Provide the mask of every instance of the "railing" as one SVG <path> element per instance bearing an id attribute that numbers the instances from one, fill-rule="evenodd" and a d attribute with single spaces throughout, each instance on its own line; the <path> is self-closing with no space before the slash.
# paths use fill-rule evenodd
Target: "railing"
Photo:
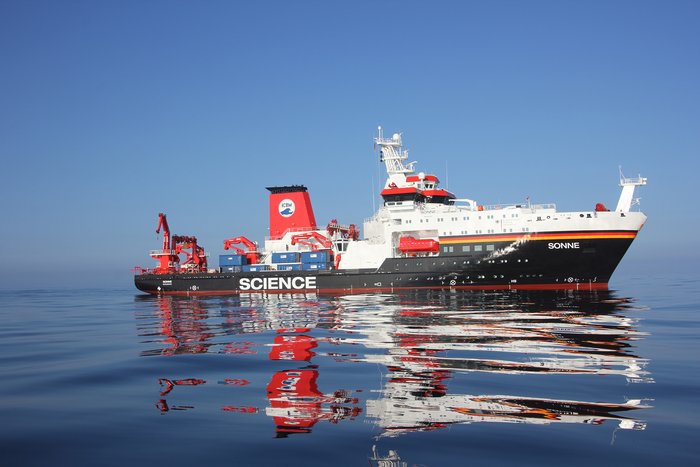
<path id="1" fill-rule="evenodd" d="M 552 203 L 538 204 L 532 204 L 532 205 L 520 203 L 521 204 L 504 204 L 484 205 L 482 210 L 491 210 L 514 209 L 529 209 L 535 211 L 535 210 L 552 209 L 556 210 L 556 204 Z"/>
<path id="2" fill-rule="evenodd" d="M 387 212 L 384 208 L 380 208 L 373 216 L 363 219 L 363 223 L 375 221 L 382 219 L 388 219 L 389 217 Z"/>
<path id="3" fill-rule="evenodd" d="M 152 256 L 168 256 L 173 255 L 171 256 L 176 256 L 177 254 L 176 250 L 150 250 L 149 255 Z M 205 252 L 204 254 L 199 256 L 209 257 L 210 253 L 209 252 Z"/>
<path id="4" fill-rule="evenodd" d="M 150 256 L 158 256 L 171 255 L 175 255 L 177 254 L 175 250 L 151 250 L 149 253 Z"/>
<path id="5" fill-rule="evenodd" d="M 636 185 L 640 186 L 642 185 L 646 185 L 648 179 L 643 177 L 639 176 L 635 178 L 620 177 L 620 184 L 621 186 L 628 185 Z"/>
<path id="6" fill-rule="evenodd" d="M 323 230 L 317 226 L 317 227 L 312 229 L 309 225 L 309 227 L 305 227 L 289 228 L 284 231 L 277 239 L 281 239 L 283 237 L 288 233 L 292 232 L 308 232 L 318 230 Z M 266 236 L 265 235 L 264 240 L 272 240 L 274 239 L 270 236 Z"/>

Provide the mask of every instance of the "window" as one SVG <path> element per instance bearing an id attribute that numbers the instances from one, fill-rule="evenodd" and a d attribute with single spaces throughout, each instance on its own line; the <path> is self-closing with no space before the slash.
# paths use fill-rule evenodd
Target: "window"
<path id="1" fill-rule="evenodd" d="M 474 247 L 474 251 L 482 251 L 483 248 L 482 245 L 475 245 Z"/>
<path id="2" fill-rule="evenodd" d="M 470 250 L 470 246 L 468 245 L 463 245 L 462 248 L 462 252 L 469 252 Z"/>
<path id="3" fill-rule="evenodd" d="M 486 245 L 486 250 L 489 251 L 494 251 L 495 248 L 493 244 L 488 244 L 490 245 Z"/>

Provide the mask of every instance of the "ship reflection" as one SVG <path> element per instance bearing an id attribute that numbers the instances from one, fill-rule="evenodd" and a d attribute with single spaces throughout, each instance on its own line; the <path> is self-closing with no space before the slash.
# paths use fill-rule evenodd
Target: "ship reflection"
<path id="1" fill-rule="evenodd" d="M 265 392 L 268 404 L 265 408 L 223 405 L 222 411 L 264 414 L 273 422 L 276 438 L 311 432 L 319 422 L 351 422 L 361 415 L 380 429 L 380 437 L 445 428 L 452 425 L 485 422 L 536 424 L 576 423 L 598 425 L 607 422 L 625 429 L 644 429 L 646 423 L 620 414 L 650 407 L 642 400 L 596 402 L 545 395 L 547 384 L 531 386 L 524 392 L 514 390 L 482 394 L 468 394 L 463 390 L 450 390 L 450 384 L 463 389 L 465 381 L 479 381 L 479 376 L 511 375 L 521 378 L 537 375 L 558 375 L 556 395 L 577 395 L 575 377 L 604 375 L 631 383 L 652 382 L 645 368 L 648 363 L 635 353 L 635 341 L 644 337 L 629 309 L 634 306 L 631 300 L 616 297 L 613 292 L 454 292 L 446 291 L 391 295 L 357 295 L 341 297 L 246 296 L 206 299 L 164 297 L 148 298 L 153 313 L 145 317 L 138 330 L 146 345 L 159 347 L 141 352 L 145 356 L 167 356 L 198 353 L 226 353 L 235 358 L 254 358 L 257 372 L 269 366 L 271 376 L 260 390 Z M 354 390 L 340 389 L 323 390 L 318 386 L 335 387 L 334 381 L 323 379 L 324 370 L 335 364 L 379 366 L 383 375 L 381 389 L 373 376 L 353 381 Z M 162 412 L 192 409 L 194 404 L 168 406 L 167 395 L 177 385 L 202 385 L 205 381 L 197 378 L 169 379 L 160 379 L 161 397 L 156 406 Z M 244 373 L 220 378 L 228 386 L 248 386 L 252 377 Z M 507 388 L 521 387 L 519 379 L 512 379 Z M 362 404 L 355 392 L 367 391 Z"/>
<path id="2" fill-rule="evenodd" d="M 564 373 L 622 375 L 630 382 L 645 381 L 648 373 L 644 369 L 647 362 L 632 352 L 631 342 L 645 336 L 634 328 L 635 320 L 617 313 L 629 306 L 629 300 L 615 299 L 607 293 L 588 293 L 584 294 L 518 293 L 507 298 L 517 298 L 517 302 L 503 300 L 503 294 L 495 294 L 494 301 L 484 301 L 484 296 L 477 296 L 475 302 L 465 301 L 465 293 L 451 297 L 447 294 L 438 295 L 439 301 L 406 301 L 392 305 L 373 305 L 373 323 L 366 323 L 361 313 L 351 313 L 357 308 L 353 298 L 344 301 L 343 308 L 349 312 L 342 322 L 355 332 L 365 329 L 367 333 L 354 341 L 369 348 L 385 349 L 382 354 L 370 353 L 362 360 L 391 366 L 397 363 L 420 372 L 425 368 L 475 372 L 527 373 Z M 445 298 L 454 300 L 445 304 Z"/>
<path id="3" fill-rule="evenodd" d="M 160 297 L 155 301 L 157 325 L 150 327 L 144 327 L 140 329 L 140 336 L 149 338 L 146 343 L 158 342 L 164 347 L 141 352 L 141 356 L 162 355 L 193 354 L 206 353 L 210 344 L 210 340 L 214 335 L 209 323 L 209 315 L 206 307 L 207 303 L 203 301 L 174 299 L 169 297 Z"/>
<path id="4" fill-rule="evenodd" d="M 362 411 L 357 405 L 359 399 L 351 397 L 350 391 L 338 390 L 331 394 L 323 394 L 316 385 L 319 375 L 318 366 L 310 365 L 299 369 L 289 369 L 276 372 L 267 386 L 267 396 L 270 404 L 265 413 L 274 420 L 277 437 L 286 437 L 291 434 L 300 433 L 310 433 L 313 426 L 318 422 L 323 420 L 335 423 L 345 419 L 355 419 Z M 281 334 L 276 337 L 269 355 L 269 360 L 308 362 L 316 355 L 312 350 L 318 346 L 316 339 L 310 336 L 296 333 L 310 332 L 309 328 L 278 329 Z"/>
<path id="5" fill-rule="evenodd" d="M 343 307 L 349 318 L 342 321 L 357 335 L 355 342 L 375 351 L 353 360 L 383 364 L 388 371 L 378 399 L 367 400 L 367 417 L 383 430 L 380 436 L 396 436 L 408 432 L 436 430 L 455 424 L 486 422 L 542 424 L 563 423 L 601 424 L 607 420 L 615 421 L 621 429 L 644 429 L 646 424 L 617 414 L 648 407 L 642 400 L 602 403 L 508 394 L 456 394 L 448 390 L 448 381 L 459 373 L 478 373 L 524 375 L 550 374 L 569 375 L 612 375 L 624 377 L 628 382 L 651 382 L 645 369 L 647 362 L 633 353 L 632 342 L 645 336 L 635 329 L 635 321 L 622 313 L 631 303 L 607 293 L 456 294 L 444 293 L 405 299 L 388 306 L 379 306 L 383 298 L 377 297 L 371 324 L 366 322 L 361 313 L 353 312 L 358 307 L 366 309 L 368 305 L 356 303 L 354 297 L 343 300 Z"/>
<path id="6" fill-rule="evenodd" d="M 445 391 L 445 380 L 450 372 L 431 372 L 417 373 L 398 368 L 391 368 L 390 375 L 379 399 L 367 400 L 367 417 L 373 420 L 383 431 L 380 436 L 396 436 L 410 432 L 436 430 L 455 424 L 485 422 L 543 424 L 560 423 L 579 423 L 599 425 L 608 420 L 616 421 L 621 429 L 645 429 L 645 423 L 614 414 L 649 407 L 640 400 L 631 400 L 624 403 L 597 403 L 574 400 L 562 400 L 511 395 L 480 395 L 450 394 Z"/>

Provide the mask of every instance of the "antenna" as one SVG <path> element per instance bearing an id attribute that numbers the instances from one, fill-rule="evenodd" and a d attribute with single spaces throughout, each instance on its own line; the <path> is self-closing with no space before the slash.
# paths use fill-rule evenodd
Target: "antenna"
<path id="1" fill-rule="evenodd" d="M 448 162 L 446 159 L 445 164 L 446 168 L 445 169 L 446 185 L 446 189 L 449 190 L 449 175 L 448 166 Z"/>

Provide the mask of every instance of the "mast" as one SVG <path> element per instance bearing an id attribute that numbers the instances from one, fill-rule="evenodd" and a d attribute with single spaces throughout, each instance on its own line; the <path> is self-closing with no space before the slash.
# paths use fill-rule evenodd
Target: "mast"
<path id="1" fill-rule="evenodd" d="M 636 178 L 625 178 L 620 167 L 620 186 L 622 189 L 618 203 L 615 212 L 629 212 L 633 204 L 638 204 L 639 200 L 634 198 L 634 191 L 637 186 L 643 186 L 647 184 L 647 178 L 639 176 Z"/>
<path id="2" fill-rule="evenodd" d="M 393 134 L 391 138 L 384 138 L 381 125 L 378 128 L 378 137 L 375 138 L 375 144 L 380 148 L 380 160 L 384 162 L 389 179 L 386 184 L 390 184 L 389 180 L 396 181 L 396 179 L 404 182 L 406 174 L 410 174 L 414 173 L 414 169 L 415 161 L 404 163 L 408 158 L 408 150 L 403 149 L 401 134 L 397 133 Z"/>

